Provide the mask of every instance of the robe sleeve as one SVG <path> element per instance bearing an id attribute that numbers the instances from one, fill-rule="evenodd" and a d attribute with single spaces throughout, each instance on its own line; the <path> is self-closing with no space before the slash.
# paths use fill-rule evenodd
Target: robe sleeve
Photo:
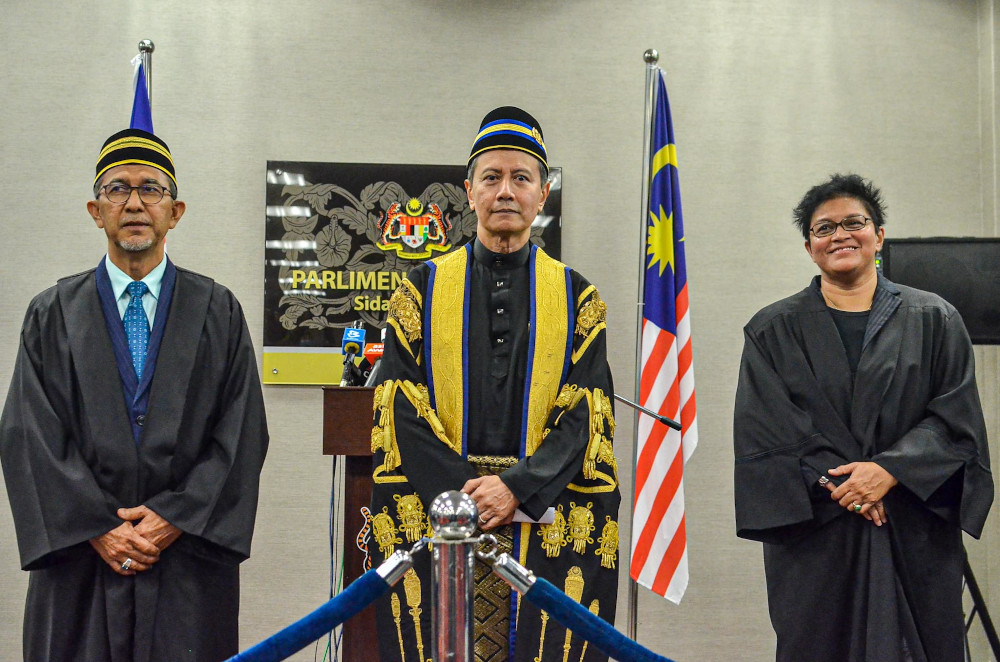
<path id="1" fill-rule="evenodd" d="M 581 472 L 588 447 L 593 439 L 592 427 L 600 413 L 592 410 L 587 399 L 581 399 L 577 406 L 567 410 L 555 406 L 548 417 L 547 428 L 549 432 L 534 454 L 523 459 L 502 474 L 501 479 L 521 502 L 521 510 L 534 519 L 540 518 L 573 479 Z M 606 349 L 605 307 L 595 288 L 577 303 L 576 312 L 578 320 L 582 309 L 589 304 L 600 311 L 592 326 L 574 335 L 572 358 L 565 384 L 593 393 L 599 389 L 611 402 L 614 393 Z M 575 295 L 587 291 L 588 285 L 575 271 L 574 275 L 578 280 L 574 285 Z M 605 428 L 604 435 L 610 443 L 613 436 L 613 418 Z"/>
<path id="2" fill-rule="evenodd" d="M 199 537 L 232 552 L 240 561 L 249 556 L 258 499 L 259 477 L 269 440 L 255 354 L 240 304 L 224 289 L 228 305 L 222 308 L 228 319 L 228 367 L 207 437 L 199 455 L 178 485 L 146 499 L 145 505 L 185 532 Z"/>
<path id="3" fill-rule="evenodd" d="M 426 415 L 422 416 L 403 390 L 396 388 L 391 404 L 393 424 L 387 433 L 394 435 L 400 456 L 402 471 L 424 504 L 428 505 L 442 492 L 461 489 L 466 481 L 476 477 L 475 469 L 450 445 L 452 440 L 443 440 L 435 432 Z M 423 330 L 412 326 L 405 326 L 411 319 L 401 321 L 391 302 L 386 330 L 381 377 L 384 383 L 398 384 L 408 382 L 418 388 L 426 388 L 428 380 L 425 367 L 421 362 Z M 425 270 L 421 267 L 410 272 L 407 281 L 392 297 L 399 302 L 405 295 L 405 288 L 412 287 L 422 294 L 425 286 Z M 385 453 L 375 453 L 374 461 L 377 466 L 385 460 Z M 417 315 L 416 324 L 422 319 L 422 309 L 418 308 L 407 312 Z M 375 427 L 379 428 L 379 413 L 376 412 Z"/>
<path id="4" fill-rule="evenodd" d="M 46 362 L 68 361 L 65 344 L 47 336 L 54 322 L 43 319 L 53 315 L 53 303 L 40 304 L 43 294 L 36 298 L 28 310 L 22 329 L 16 362 L 0 426 L 0 457 L 15 526 L 22 568 L 28 570 L 45 565 L 54 554 L 109 531 L 122 523 L 116 515 L 115 500 L 102 490 L 74 440 L 74 431 L 66 425 L 74 406 L 67 390 L 70 385 L 54 383 L 46 378 Z"/>
<path id="5" fill-rule="evenodd" d="M 945 314 L 931 368 L 933 395 L 926 407 L 927 416 L 886 450 L 871 459 L 887 470 L 903 485 L 929 506 L 945 516 L 957 506 L 961 527 L 976 538 L 980 535 L 993 498 L 993 490 L 985 423 L 975 378 L 974 356 L 971 342 L 959 314 L 952 310 L 950 316 Z M 944 499 L 952 502 L 937 504 L 936 494 L 945 484 L 960 480 L 961 488 L 954 491 L 954 497 Z"/>
<path id="6" fill-rule="evenodd" d="M 768 542 L 778 542 L 836 515 L 840 511 L 830 499 L 816 499 L 812 480 L 829 468 L 845 463 L 846 459 L 815 426 L 809 413 L 796 404 L 782 376 L 776 371 L 760 339 L 749 326 L 745 330 L 745 343 L 742 357 L 734 411 L 734 438 L 735 460 L 734 478 L 737 536 Z"/>

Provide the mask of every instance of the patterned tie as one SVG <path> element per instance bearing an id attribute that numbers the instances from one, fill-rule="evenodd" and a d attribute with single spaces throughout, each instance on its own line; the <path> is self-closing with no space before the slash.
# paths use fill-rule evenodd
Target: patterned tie
<path id="1" fill-rule="evenodd" d="M 141 379 L 147 354 L 150 331 L 148 320 L 142 302 L 142 298 L 148 291 L 148 287 L 143 281 L 132 281 L 127 288 L 131 298 L 123 318 L 125 329 L 133 364 L 137 377 Z"/>

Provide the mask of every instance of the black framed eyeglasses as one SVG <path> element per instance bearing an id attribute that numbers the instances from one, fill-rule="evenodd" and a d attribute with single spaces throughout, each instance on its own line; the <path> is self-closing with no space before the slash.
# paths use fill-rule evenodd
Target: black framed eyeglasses
<path id="1" fill-rule="evenodd" d="M 112 183 L 101 187 L 109 201 L 115 204 L 124 204 L 131 197 L 132 191 L 138 191 L 139 198 L 143 203 L 150 204 L 155 204 L 161 201 L 164 195 L 170 195 L 170 192 L 165 188 L 159 185 L 152 183 L 145 183 L 138 186 L 130 186 L 123 183 Z"/>
<path id="2" fill-rule="evenodd" d="M 822 221 L 811 227 L 809 230 L 815 237 L 820 238 L 834 235 L 838 227 L 842 227 L 847 232 L 856 232 L 862 230 L 871 220 L 871 218 L 858 214 L 845 217 L 840 222 Z"/>

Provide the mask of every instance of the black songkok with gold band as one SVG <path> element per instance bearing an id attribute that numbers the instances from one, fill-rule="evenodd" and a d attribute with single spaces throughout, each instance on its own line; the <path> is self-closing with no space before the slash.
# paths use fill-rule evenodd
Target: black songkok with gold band
<path id="1" fill-rule="evenodd" d="M 496 149 L 508 149 L 524 151 L 539 159 L 548 171 L 546 150 L 540 125 L 532 116 L 522 109 L 512 106 L 498 107 L 486 115 L 482 121 L 479 132 L 475 139 L 469 158 L 469 163 L 483 152 Z"/>
<path id="2" fill-rule="evenodd" d="M 160 170 L 167 174 L 176 186 L 175 168 L 168 147 L 165 142 L 151 133 L 138 129 L 131 128 L 118 132 L 107 139 L 99 156 L 96 168 L 95 184 L 110 169 L 118 166 L 135 164 L 151 166 Z"/>

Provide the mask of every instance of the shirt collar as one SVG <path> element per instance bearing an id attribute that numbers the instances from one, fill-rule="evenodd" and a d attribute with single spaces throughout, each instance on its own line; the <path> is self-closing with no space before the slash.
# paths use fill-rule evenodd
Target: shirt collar
<path id="1" fill-rule="evenodd" d="M 134 280 L 119 268 L 106 256 L 104 261 L 116 300 L 121 299 L 129 284 Z M 141 280 L 146 283 L 151 295 L 158 300 L 167 263 L 165 255 L 160 263 Z"/>
<path id="2" fill-rule="evenodd" d="M 524 246 L 518 250 L 512 253 L 495 253 L 486 248 L 477 237 L 474 241 L 473 248 L 473 254 L 476 261 L 490 268 L 496 267 L 509 269 L 526 266 L 531 250 L 531 242 L 526 242 Z"/>

